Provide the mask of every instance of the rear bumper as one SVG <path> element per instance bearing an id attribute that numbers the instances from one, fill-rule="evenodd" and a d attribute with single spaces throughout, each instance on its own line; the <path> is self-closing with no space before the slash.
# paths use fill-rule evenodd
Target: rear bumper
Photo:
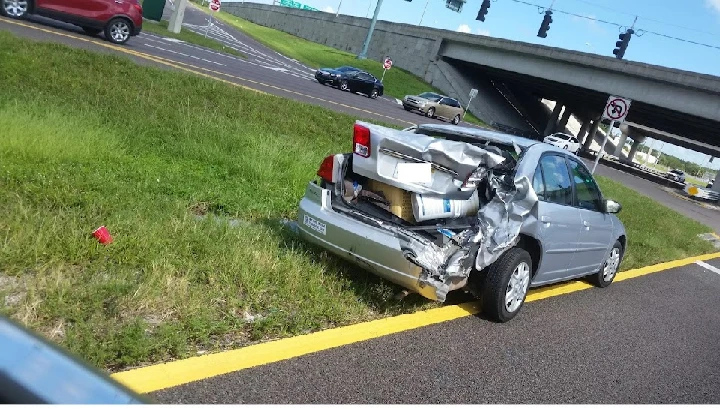
<path id="1" fill-rule="evenodd" d="M 316 245 L 375 274 L 432 300 L 436 300 L 435 288 L 420 284 L 419 279 L 422 269 L 406 260 L 402 252 L 399 241 L 392 232 L 369 225 L 349 216 L 333 210 L 331 204 L 331 192 L 311 182 L 306 189 L 306 193 L 299 205 L 298 220 L 299 234 L 303 239 Z"/>

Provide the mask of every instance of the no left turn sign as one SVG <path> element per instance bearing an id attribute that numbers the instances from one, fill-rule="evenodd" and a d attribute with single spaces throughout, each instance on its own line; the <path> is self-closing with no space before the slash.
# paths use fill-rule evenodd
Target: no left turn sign
<path id="1" fill-rule="evenodd" d="M 631 100 L 626 98 L 615 96 L 610 96 L 606 104 L 605 108 L 603 112 L 603 118 L 622 123 L 626 118 L 630 108 Z"/>
<path id="2" fill-rule="evenodd" d="M 209 8 L 213 11 L 215 12 L 219 11 L 221 7 L 221 3 L 220 0 L 211 0 L 209 4 Z"/>

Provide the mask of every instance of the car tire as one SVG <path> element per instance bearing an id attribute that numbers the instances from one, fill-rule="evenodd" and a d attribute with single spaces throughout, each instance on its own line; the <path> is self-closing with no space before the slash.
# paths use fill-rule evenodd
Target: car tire
<path id="1" fill-rule="evenodd" d="M 453 118 L 451 122 L 453 125 L 457 125 L 459 124 L 461 119 L 459 114 Z"/>
<path id="2" fill-rule="evenodd" d="M 31 6 L 31 0 L 0 0 L 0 14 L 7 17 L 20 20 L 24 19 L 28 16 Z"/>
<path id="3" fill-rule="evenodd" d="M 618 241 L 616 241 L 613 246 L 608 257 L 603 264 L 603 265 L 598 272 L 588 277 L 588 281 L 593 285 L 600 288 L 605 288 L 611 284 L 616 276 L 623 258 L 623 251 L 622 244 Z"/>
<path id="4" fill-rule="evenodd" d="M 370 94 L 369 97 L 369 98 L 373 99 L 377 99 L 379 95 L 379 90 L 377 89 L 373 89 Z"/>
<path id="5" fill-rule="evenodd" d="M 100 34 L 103 30 L 92 27 L 83 26 L 82 29 L 85 33 L 92 36 L 96 36 Z"/>
<path id="6" fill-rule="evenodd" d="M 514 247 L 499 257 L 489 268 L 482 291 L 482 312 L 491 320 L 497 322 L 507 322 L 516 316 L 524 303 L 530 284 L 532 273 L 532 260 L 528 252 L 522 248 Z"/>
<path id="7" fill-rule="evenodd" d="M 435 118 L 435 108 L 431 108 L 433 107 L 429 108 L 426 114 L 427 117 L 431 118 Z"/>
<path id="8" fill-rule="evenodd" d="M 412 108 L 407 106 L 403 106 L 403 108 L 407 111 L 411 111 Z"/>
<path id="9" fill-rule="evenodd" d="M 568 150 L 568 147 L 570 146 L 566 145 L 562 148 L 565 150 Z"/>
<path id="10" fill-rule="evenodd" d="M 342 91 L 349 91 L 349 88 L 348 83 L 346 80 L 342 80 L 339 85 L 339 89 Z"/>
<path id="11" fill-rule="evenodd" d="M 114 18 L 108 22 L 104 30 L 104 34 L 106 39 L 110 42 L 114 44 L 123 44 L 128 41 L 131 35 L 132 31 L 132 25 L 127 19 L 123 18 Z"/>

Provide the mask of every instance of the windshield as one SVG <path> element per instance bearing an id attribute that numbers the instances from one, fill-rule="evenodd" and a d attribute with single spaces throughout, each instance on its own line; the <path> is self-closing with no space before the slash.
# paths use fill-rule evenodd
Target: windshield
<path id="1" fill-rule="evenodd" d="M 424 92 L 426 93 L 422 93 L 419 95 L 418 96 L 425 99 L 437 102 L 438 101 L 442 98 L 440 95 L 434 93 L 428 92 Z"/>

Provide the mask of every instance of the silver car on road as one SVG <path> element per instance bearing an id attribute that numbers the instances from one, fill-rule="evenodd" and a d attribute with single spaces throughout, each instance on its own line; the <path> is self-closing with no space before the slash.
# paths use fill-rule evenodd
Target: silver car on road
<path id="1" fill-rule="evenodd" d="M 613 281 L 627 247 L 626 229 L 615 214 L 622 210 L 619 203 L 604 198 L 595 180 L 582 161 L 567 151 L 544 143 L 492 131 L 441 125 L 423 125 L 403 130 L 396 130 L 359 121 L 354 124 L 352 153 L 329 155 L 322 163 L 318 172 L 319 179 L 309 183 L 299 206 L 298 225 L 301 237 L 382 277 L 430 299 L 444 301 L 448 292 L 460 289 L 473 293 L 481 299 L 483 312 L 491 319 L 502 322 L 512 319 L 522 307 L 529 288 L 585 276 L 598 287 L 605 287 Z"/>

